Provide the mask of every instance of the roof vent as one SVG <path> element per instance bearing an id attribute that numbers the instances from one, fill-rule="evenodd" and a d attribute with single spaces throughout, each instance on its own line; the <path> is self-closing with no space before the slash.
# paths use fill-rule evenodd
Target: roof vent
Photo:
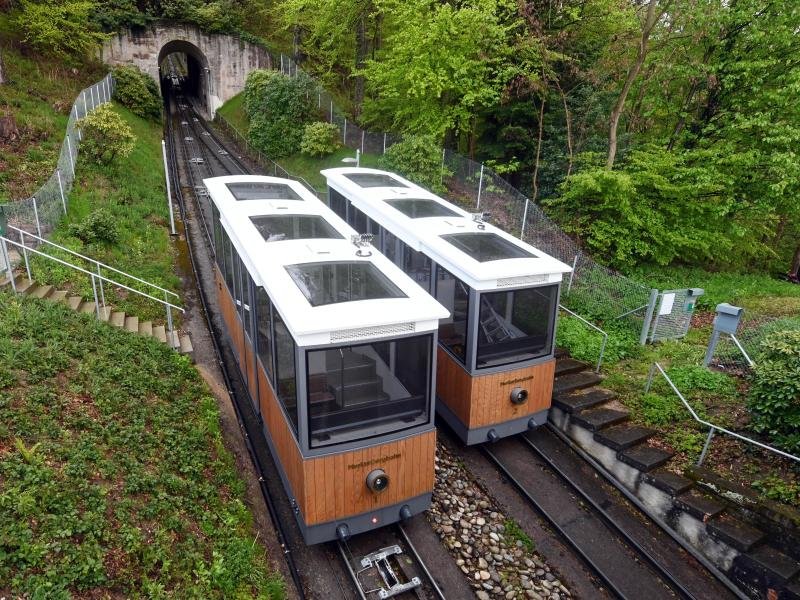
<path id="1" fill-rule="evenodd" d="M 395 325 L 368 327 L 333 331 L 330 334 L 330 343 L 377 337 L 381 337 L 411 333 L 415 331 L 415 323 L 404 323 Z"/>
<path id="2" fill-rule="evenodd" d="M 497 282 L 496 287 L 510 287 L 536 283 L 541 283 L 549 281 L 549 276 L 545 274 L 546 275 L 537 275 L 513 277 L 498 279 Z"/>

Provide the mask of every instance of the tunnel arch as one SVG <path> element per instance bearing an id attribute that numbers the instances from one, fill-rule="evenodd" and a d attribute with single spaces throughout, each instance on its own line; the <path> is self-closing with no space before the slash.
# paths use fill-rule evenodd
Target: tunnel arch
<path id="1" fill-rule="evenodd" d="M 181 54 L 187 56 L 188 82 L 188 93 L 200 99 L 207 112 L 211 115 L 214 95 L 217 90 L 212 76 L 208 58 L 204 55 L 203 51 L 194 44 L 186 40 L 178 39 L 166 42 L 161 48 L 157 58 L 160 80 L 163 81 L 164 77 L 168 75 L 169 69 L 166 65 L 168 57 L 173 54 Z"/>

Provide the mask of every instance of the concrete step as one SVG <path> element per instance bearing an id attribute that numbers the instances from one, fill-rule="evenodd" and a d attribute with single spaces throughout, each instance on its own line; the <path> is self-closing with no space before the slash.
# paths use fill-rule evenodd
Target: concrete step
<path id="1" fill-rule="evenodd" d="M 193 346 L 190 338 L 187 334 L 180 337 L 180 350 L 181 354 L 193 354 Z"/>
<path id="2" fill-rule="evenodd" d="M 573 415 L 572 419 L 578 424 L 592 431 L 598 431 L 606 427 L 611 427 L 629 419 L 629 413 L 612 409 L 601 408 L 583 411 L 577 414 Z"/>
<path id="3" fill-rule="evenodd" d="M 725 510 L 725 506 L 706 495 L 692 488 L 691 490 L 681 495 L 676 498 L 676 505 L 681 509 L 698 519 L 705 522 L 721 513 Z"/>
<path id="4" fill-rule="evenodd" d="M 591 372 L 581 372 L 564 375 L 555 379 L 554 383 L 553 394 L 558 395 L 580 389 L 591 387 L 601 383 L 602 378 L 596 374 Z"/>
<path id="5" fill-rule="evenodd" d="M 800 564 L 777 550 L 769 546 L 763 545 L 751 551 L 737 556 L 734 560 L 734 572 L 741 569 L 746 569 L 760 580 L 759 583 L 766 588 L 776 588 L 783 585 L 800 573 Z"/>
<path id="6" fill-rule="evenodd" d="M 153 326 L 151 321 L 147 321 L 139 323 L 138 333 L 143 336 L 149 337 L 153 335 Z"/>
<path id="7" fill-rule="evenodd" d="M 68 292 L 63 290 L 57 290 L 50 294 L 47 299 L 55 303 L 60 303 L 65 302 L 66 298 L 67 298 Z"/>
<path id="8" fill-rule="evenodd" d="M 33 286 L 35 285 L 33 281 L 25 277 L 18 277 L 15 281 L 16 289 L 17 293 L 22 294 L 26 294 L 32 291 Z"/>
<path id="9" fill-rule="evenodd" d="M 166 343 L 166 334 L 164 325 L 160 325 L 153 327 L 152 332 L 152 336 L 163 343 Z"/>
<path id="10" fill-rule="evenodd" d="M 138 317 L 134 316 L 126 316 L 124 323 L 124 328 L 128 331 L 134 333 L 138 333 L 139 327 L 139 321 Z"/>
<path id="11" fill-rule="evenodd" d="M 694 484 L 691 480 L 675 473 L 661 469 L 647 473 L 643 476 L 644 481 L 660 490 L 665 492 L 673 497 L 683 494 L 689 491 Z"/>
<path id="12" fill-rule="evenodd" d="M 106 306 L 105 308 L 101 307 L 100 310 L 100 319 L 105 322 L 108 322 L 110 318 L 113 311 L 114 310 L 110 307 Z"/>
<path id="13" fill-rule="evenodd" d="M 616 397 L 616 393 L 609 390 L 596 388 L 594 389 L 582 389 L 554 396 L 553 401 L 553 405 L 569 413 L 575 413 L 607 402 Z"/>
<path id="14" fill-rule="evenodd" d="M 672 458 L 674 454 L 648 445 L 638 445 L 618 453 L 618 458 L 623 462 L 643 472 L 648 472 L 664 465 Z"/>
<path id="15" fill-rule="evenodd" d="M 176 349 L 180 349 L 180 335 L 176 330 L 171 331 L 173 332 L 165 331 L 166 337 L 166 342 L 171 348 Z"/>
<path id="16" fill-rule="evenodd" d="M 707 525 L 707 529 L 711 536 L 735 548 L 741 552 L 748 552 L 765 538 L 765 534 L 761 531 L 724 513 L 718 517 L 711 520 Z"/>
<path id="17" fill-rule="evenodd" d="M 65 301 L 68 307 L 73 310 L 77 311 L 82 303 L 82 298 L 79 296 L 69 296 Z"/>
<path id="18" fill-rule="evenodd" d="M 121 329 L 124 325 L 125 319 L 125 312 L 116 311 L 111 313 L 110 324 Z"/>
<path id="19" fill-rule="evenodd" d="M 639 426 L 621 426 L 608 428 L 594 434 L 594 439 L 600 443 L 618 451 L 625 450 L 646 441 L 657 432 L 653 429 Z"/>
<path id="20" fill-rule="evenodd" d="M 96 313 L 96 303 L 92 301 L 87 301 L 80 304 L 78 311 L 84 314 Z"/>
<path id="21" fill-rule="evenodd" d="M 566 357 L 564 358 L 557 359 L 555 369 L 555 377 L 559 377 L 561 376 L 584 371 L 591 370 L 591 367 L 587 363 Z"/>
<path id="22" fill-rule="evenodd" d="M 44 299 L 50 296 L 54 289 L 53 286 L 47 285 L 37 285 L 28 295 L 34 298 Z"/>

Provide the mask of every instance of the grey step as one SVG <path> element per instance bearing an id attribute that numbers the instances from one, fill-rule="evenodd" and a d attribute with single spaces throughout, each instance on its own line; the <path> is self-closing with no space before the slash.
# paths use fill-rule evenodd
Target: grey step
<path id="1" fill-rule="evenodd" d="M 55 303 L 61 303 L 65 301 L 69 292 L 62 290 L 57 290 L 52 293 L 47 299 Z"/>
<path id="2" fill-rule="evenodd" d="M 618 451 L 627 449 L 646 441 L 657 432 L 649 428 L 638 426 L 626 426 L 621 426 L 608 428 L 594 434 L 594 439 L 600 443 Z"/>
<path id="3" fill-rule="evenodd" d="M 623 462 L 643 472 L 648 472 L 664 465 L 672 458 L 674 454 L 648 445 L 638 445 L 618 453 L 618 458 Z"/>
<path id="4" fill-rule="evenodd" d="M 44 299 L 48 297 L 54 290 L 53 286 L 47 285 L 39 285 L 28 294 L 30 297 Z"/>
<path id="5" fill-rule="evenodd" d="M 166 334 L 164 325 L 160 325 L 153 327 L 152 332 L 152 336 L 163 343 L 166 343 Z"/>
<path id="6" fill-rule="evenodd" d="M 96 312 L 96 303 L 92 301 L 87 301 L 80 304 L 78 311 L 81 313 L 87 314 Z"/>
<path id="7" fill-rule="evenodd" d="M 170 347 L 174 349 L 179 349 L 180 345 L 180 335 L 178 331 L 174 330 L 171 332 L 166 332 L 167 342 Z"/>
<path id="8" fill-rule="evenodd" d="M 122 328 L 124 326 L 125 318 L 125 312 L 115 311 L 117 312 L 112 312 L 110 320 L 110 324 L 116 327 Z"/>
<path id="9" fill-rule="evenodd" d="M 79 296 L 69 296 L 66 300 L 67 306 L 73 310 L 78 310 L 82 302 L 82 298 Z"/>
<path id="10" fill-rule="evenodd" d="M 153 326 L 151 321 L 147 321 L 139 323 L 138 333 L 143 336 L 149 337 L 153 335 Z"/>
<path id="11" fill-rule="evenodd" d="M 20 277 L 15 280 L 16 289 L 17 293 L 22 294 L 26 294 L 33 289 L 31 289 L 34 284 L 32 280 L 24 277 Z"/>
<path id="12" fill-rule="evenodd" d="M 137 316 L 126 316 L 124 323 L 124 328 L 128 331 L 134 333 L 138 333 L 139 325 L 139 320 Z"/>
<path id="13" fill-rule="evenodd" d="M 591 368 L 587 363 L 570 358 L 561 358 L 556 360 L 555 373 L 555 377 L 559 377 L 565 375 L 590 370 Z"/>
<path id="14" fill-rule="evenodd" d="M 616 397 L 616 393 L 608 390 L 598 388 L 587 390 L 579 390 L 554 396 L 552 404 L 568 413 L 575 413 L 607 402 Z"/>
<path id="15" fill-rule="evenodd" d="M 180 337 L 180 350 L 181 354 L 193 354 L 193 346 L 190 338 L 187 334 Z"/>
<path id="16" fill-rule="evenodd" d="M 734 560 L 734 568 L 744 567 L 757 573 L 761 577 L 765 587 L 779 586 L 786 583 L 800 572 L 800 564 L 770 546 L 763 545 L 750 552 L 737 556 Z"/>
<path id="17" fill-rule="evenodd" d="M 382 392 L 382 381 L 379 379 L 372 379 L 372 380 L 352 382 L 345 385 L 344 388 L 340 385 L 330 386 L 334 394 L 340 401 L 342 405 L 349 405 L 356 404 L 377 398 Z"/>
<path id="18" fill-rule="evenodd" d="M 753 527 L 726 514 L 723 514 L 707 523 L 707 529 L 711 536 L 731 546 L 744 553 L 750 551 L 753 547 L 764 539 L 765 535 L 763 532 Z"/>
<path id="19" fill-rule="evenodd" d="M 704 522 L 713 517 L 718 515 L 724 511 L 725 507 L 721 504 L 694 489 L 677 497 L 676 500 L 676 505 L 681 509 L 698 519 Z"/>
<path id="20" fill-rule="evenodd" d="M 105 322 L 108 322 L 113 311 L 111 307 L 105 306 L 107 307 L 101 307 L 100 312 L 100 319 Z"/>
<path id="21" fill-rule="evenodd" d="M 658 469 L 644 475 L 644 480 L 648 483 L 656 488 L 669 494 L 674 497 L 685 493 L 691 489 L 694 484 L 691 480 L 670 471 Z"/>
<path id="22" fill-rule="evenodd" d="M 601 408 L 583 411 L 572 416 L 572 419 L 580 425 L 592 431 L 595 431 L 621 423 L 629 418 L 629 413 L 612 409 Z"/>
<path id="23" fill-rule="evenodd" d="M 574 373 L 562 376 L 555 379 L 553 393 L 554 395 L 561 394 L 571 391 L 594 386 L 601 382 L 602 378 L 596 374 L 591 372 L 581 372 L 579 373 Z"/>

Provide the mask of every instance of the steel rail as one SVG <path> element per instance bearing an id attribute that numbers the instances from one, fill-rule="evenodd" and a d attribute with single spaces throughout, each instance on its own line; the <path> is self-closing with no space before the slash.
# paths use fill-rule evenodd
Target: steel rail
<path id="1" fill-rule="evenodd" d="M 416 548 L 408 535 L 402 525 L 399 522 L 396 527 L 405 543 L 416 561 L 419 565 L 427 577 L 437 597 L 443 600 L 448 600 L 445 594 L 441 589 Z"/>

